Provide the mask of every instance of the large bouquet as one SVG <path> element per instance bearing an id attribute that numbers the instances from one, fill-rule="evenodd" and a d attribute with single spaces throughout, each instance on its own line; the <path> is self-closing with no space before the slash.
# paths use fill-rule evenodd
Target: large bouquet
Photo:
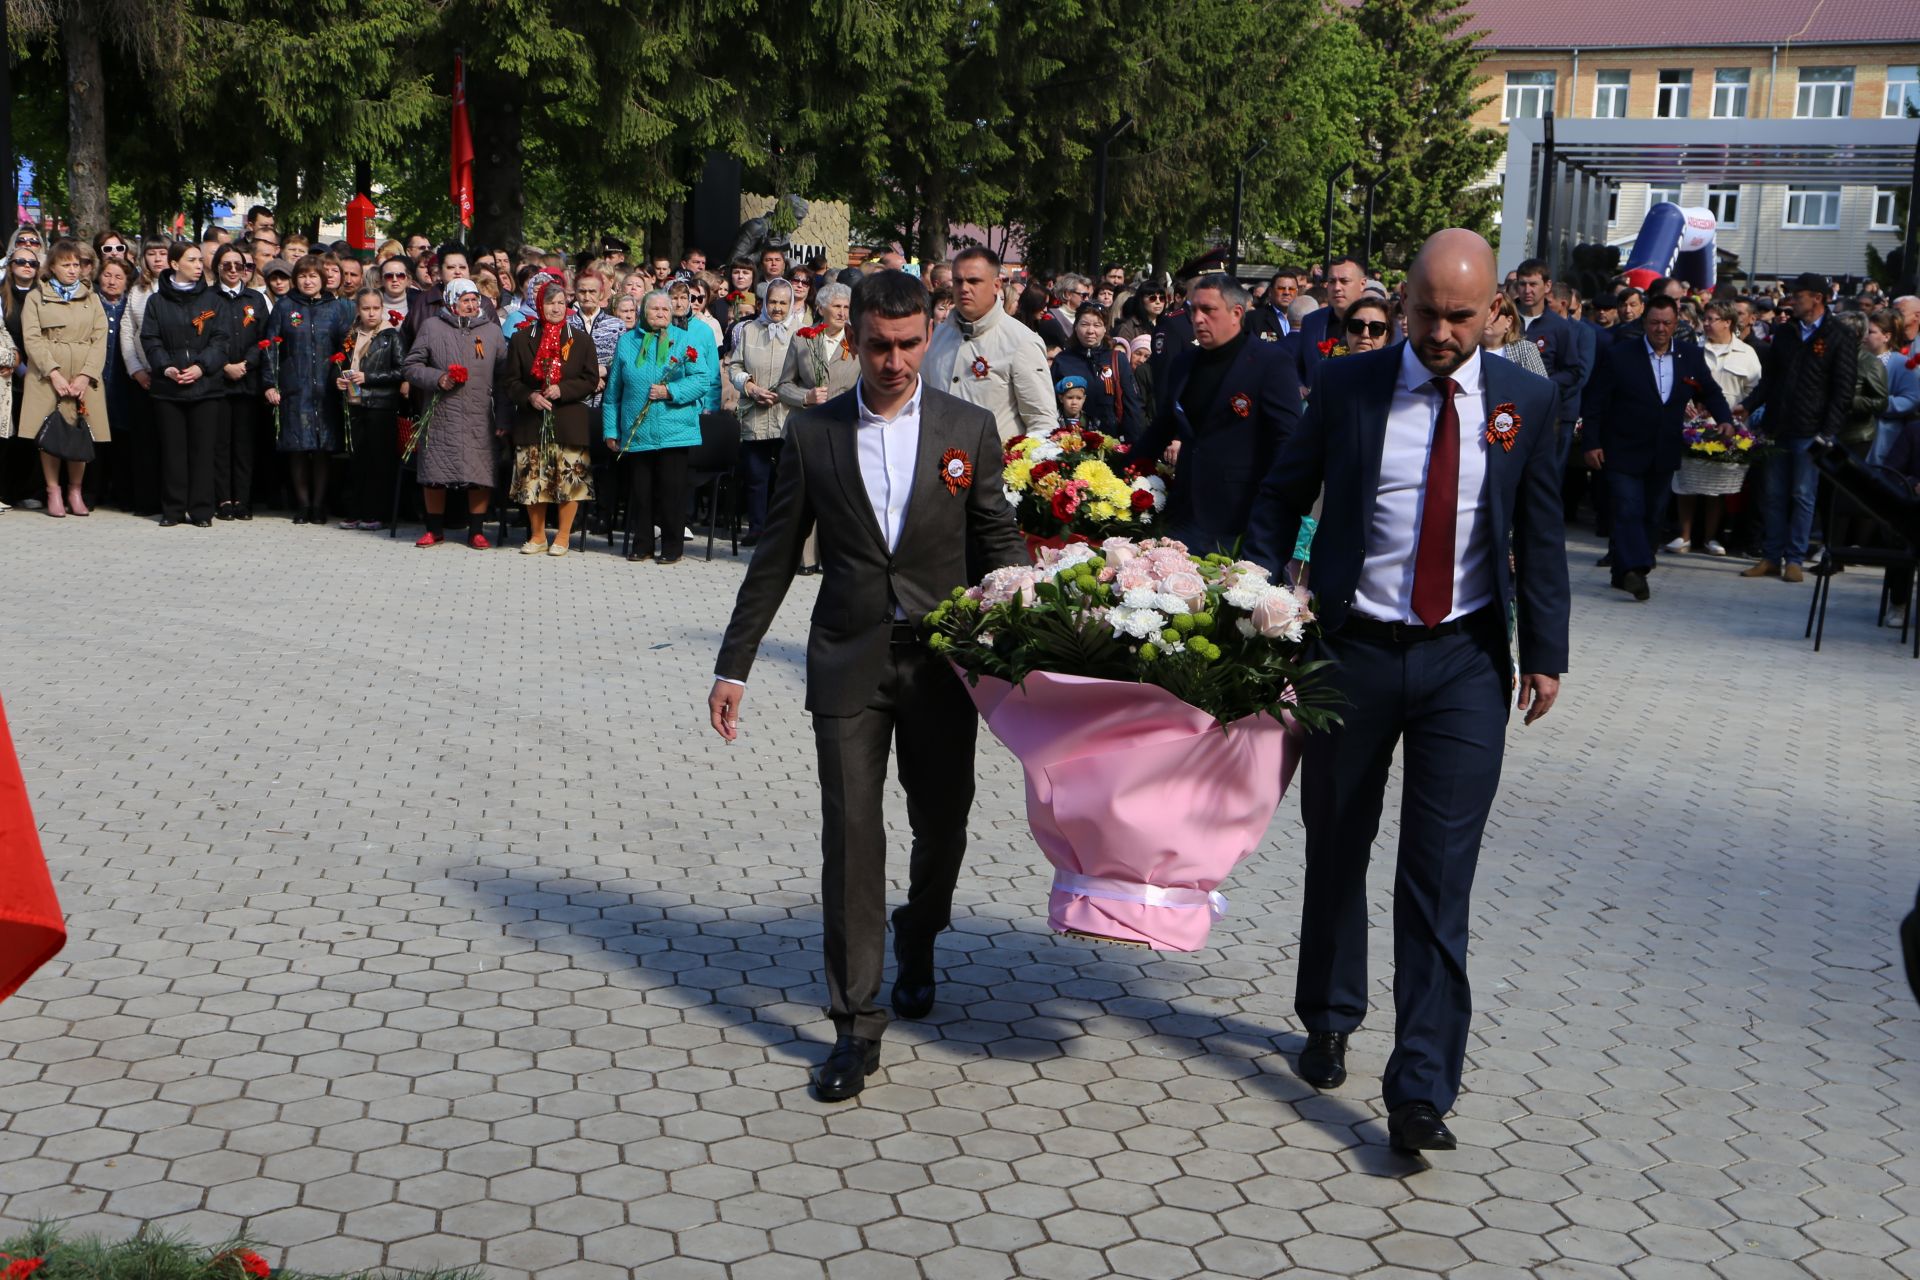
<path id="1" fill-rule="evenodd" d="M 1734 424 L 1731 434 L 1724 434 L 1709 416 L 1689 421 L 1683 428 L 1684 457 L 1721 465 L 1745 466 L 1753 461 L 1761 442 L 1757 434 L 1743 424 Z"/>
<path id="2" fill-rule="evenodd" d="M 1005 446 L 1003 475 L 1007 499 L 1023 532 L 1036 539 L 1095 540 L 1114 535 L 1152 535 L 1167 501 L 1166 484 L 1151 464 L 1132 461 L 1123 440 L 1078 426 L 1062 426 L 1044 436 L 1017 436 Z"/>
<path id="3" fill-rule="evenodd" d="M 1271 583 L 1264 568 L 1218 555 L 1196 558 L 1178 541 L 1114 538 L 1042 551 L 1033 566 L 996 569 L 976 588 L 961 590 L 929 614 L 930 646 L 960 669 L 988 726 L 1024 763 L 1030 828 L 1056 872 L 1048 911 L 1052 927 L 1067 932 L 1176 950 L 1198 950 L 1226 905 L 1216 886 L 1262 839 L 1296 764 L 1297 732 L 1332 723 L 1334 697 L 1301 654 L 1314 617 L 1301 593 Z"/>

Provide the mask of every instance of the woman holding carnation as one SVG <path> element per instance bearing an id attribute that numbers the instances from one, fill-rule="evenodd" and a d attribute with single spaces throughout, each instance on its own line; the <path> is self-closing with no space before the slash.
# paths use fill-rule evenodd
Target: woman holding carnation
<path id="1" fill-rule="evenodd" d="M 341 447 L 341 410 L 334 379 L 354 315 L 353 306 L 325 296 L 323 261 L 310 255 L 294 265 L 294 291 L 276 307 L 267 325 L 266 340 L 272 344 L 265 365 L 266 401 L 278 410 L 276 443 L 279 452 L 287 456 L 294 499 L 293 524 L 324 524 L 330 454 Z"/>
<path id="2" fill-rule="evenodd" d="M 356 324 L 344 344 L 348 349 L 334 383 L 345 399 L 346 425 L 352 463 L 353 493 L 343 528 L 371 530 L 381 529 L 397 471 L 396 436 L 404 348 L 385 295 L 377 287 L 366 287 L 355 297 Z"/>
<path id="3" fill-rule="evenodd" d="M 431 398 L 415 426 L 414 450 L 426 514 L 424 532 L 414 545 L 425 548 L 444 543 L 447 490 L 464 489 L 467 495 L 469 546 L 480 551 L 491 547 L 481 527 L 491 502 L 494 473 L 494 387 L 504 370 L 505 340 L 498 327 L 483 316 L 479 288 L 469 279 L 456 279 L 445 284 L 442 307 L 423 324 L 402 366 L 408 382 L 419 396 Z"/>
<path id="4" fill-rule="evenodd" d="M 692 342 L 686 330 L 673 328 L 671 299 L 658 289 L 642 299 L 639 323 L 619 340 L 602 400 L 602 435 L 626 469 L 629 501 L 627 513 L 628 561 L 637 562 L 653 557 L 658 526 L 658 564 L 677 564 L 683 556 L 687 461 L 694 446 L 700 444 L 699 410 L 713 392 L 718 372 Z"/>
<path id="5" fill-rule="evenodd" d="M 850 389 L 858 379 L 859 367 L 847 326 L 851 294 L 849 287 L 836 283 L 823 286 L 817 295 L 821 321 L 816 325 L 798 330 L 787 352 L 778 380 L 777 391 L 781 401 L 791 409 L 819 406 Z"/>
<path id="6" fill-rule="evenodd" d="M 516 407 L 512 435 L 516 455 L 510 499 L 526 509 L 531 533 L 522 553 L 565 556 L 579 503 L 592 497 L 590 456 L 591 422 L 586 402 L 598 386 L 598 357 L 592 338 L 569 324 L 567 290 L 557 279 L 549 278 L 535 293 L 536 322 L 523 328 L 508 345 L 507 394 Z M 547 504 L 557 506 L 557 527 L 550 547 L 546 538 Z"/>

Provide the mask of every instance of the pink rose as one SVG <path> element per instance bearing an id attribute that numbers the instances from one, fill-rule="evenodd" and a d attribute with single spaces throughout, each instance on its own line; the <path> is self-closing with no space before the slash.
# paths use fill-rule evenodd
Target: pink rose
<path id="1" fill-rule="evenodd" d="M 1179 597 L 1185 602 L 1189 611 L 1197 612 L 1202 610 L 1207 600 L 1206 584 L 1199 574 L 1189 569 L 1171 573 L 1162 578 L 1159 585 L 1160 591 Z"/>
<path id="2" fill-rule="evenodd" d="M 1019 566 L 1010 566 L 995 570 L 987 575 L 979 586 L 981 603 L 987 607 L 1002 605 L 1019 595 L 1023 603 L 1031 604 L 1035 598 L 1034 585 L 1036 580 L 1034 571 L 1030 568 Z"/>
<path id="3" fill-rule="evenodd" d="M 1101 552 L 1111 567 L 1118 570 L 1135 561 L 1140 554 L 1136 546 L 1130 540 L 1120 537 L 1112 537 L 1103 541 L 1100 548 Z"/>
<path id="4" fill-rule="evenodd" d="M 1297 640 L 1302 625 L 1300 615 L 1302 611 L 1298 600 L 1291 592 L 1277 589 L 1262 596 L 1251 612 L 1251 623 L 1263 638 Z"/>

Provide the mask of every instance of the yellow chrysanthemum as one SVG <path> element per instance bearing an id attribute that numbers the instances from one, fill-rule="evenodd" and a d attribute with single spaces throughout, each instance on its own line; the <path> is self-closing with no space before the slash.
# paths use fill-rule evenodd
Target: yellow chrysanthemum
<path id="1" fill-rule="evenodd" d="M 1007 486 L 1017 491 L 1024 491 L 1029 487 L 1033 463 L 1023 459 L 1006 464 L 1003 472 L 1004 480 Z"/>
<path id="2" fill-rule="evenodd" d="M 1090 503 L 1087 508 L 1092 518 L 1099 520 L 1111 520 L 1117 518 L 1119 513 L 1112 503 L 1102 500 L 1095 500 Z"/>

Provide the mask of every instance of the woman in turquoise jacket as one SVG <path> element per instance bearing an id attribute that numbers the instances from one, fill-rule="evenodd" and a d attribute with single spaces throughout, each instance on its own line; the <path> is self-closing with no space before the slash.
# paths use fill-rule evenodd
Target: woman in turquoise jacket
<path id="1" fill-rule="evenodd" d="M 657 563 L 670 565 L 682 559 L 687 508 L 686 479 L 690 451 L 701 442 L 700 412 L 718 384 L 718 363 L 688 331 L 672 326 L 671 303 L 667 293 L 655 290 L 641 301 L 639 323 L 618 340 L 602 401 L 603 437 L 626 469 L 628 561 L 638 562 L 655 556 L 654 526 L 659 526 Z"/>

